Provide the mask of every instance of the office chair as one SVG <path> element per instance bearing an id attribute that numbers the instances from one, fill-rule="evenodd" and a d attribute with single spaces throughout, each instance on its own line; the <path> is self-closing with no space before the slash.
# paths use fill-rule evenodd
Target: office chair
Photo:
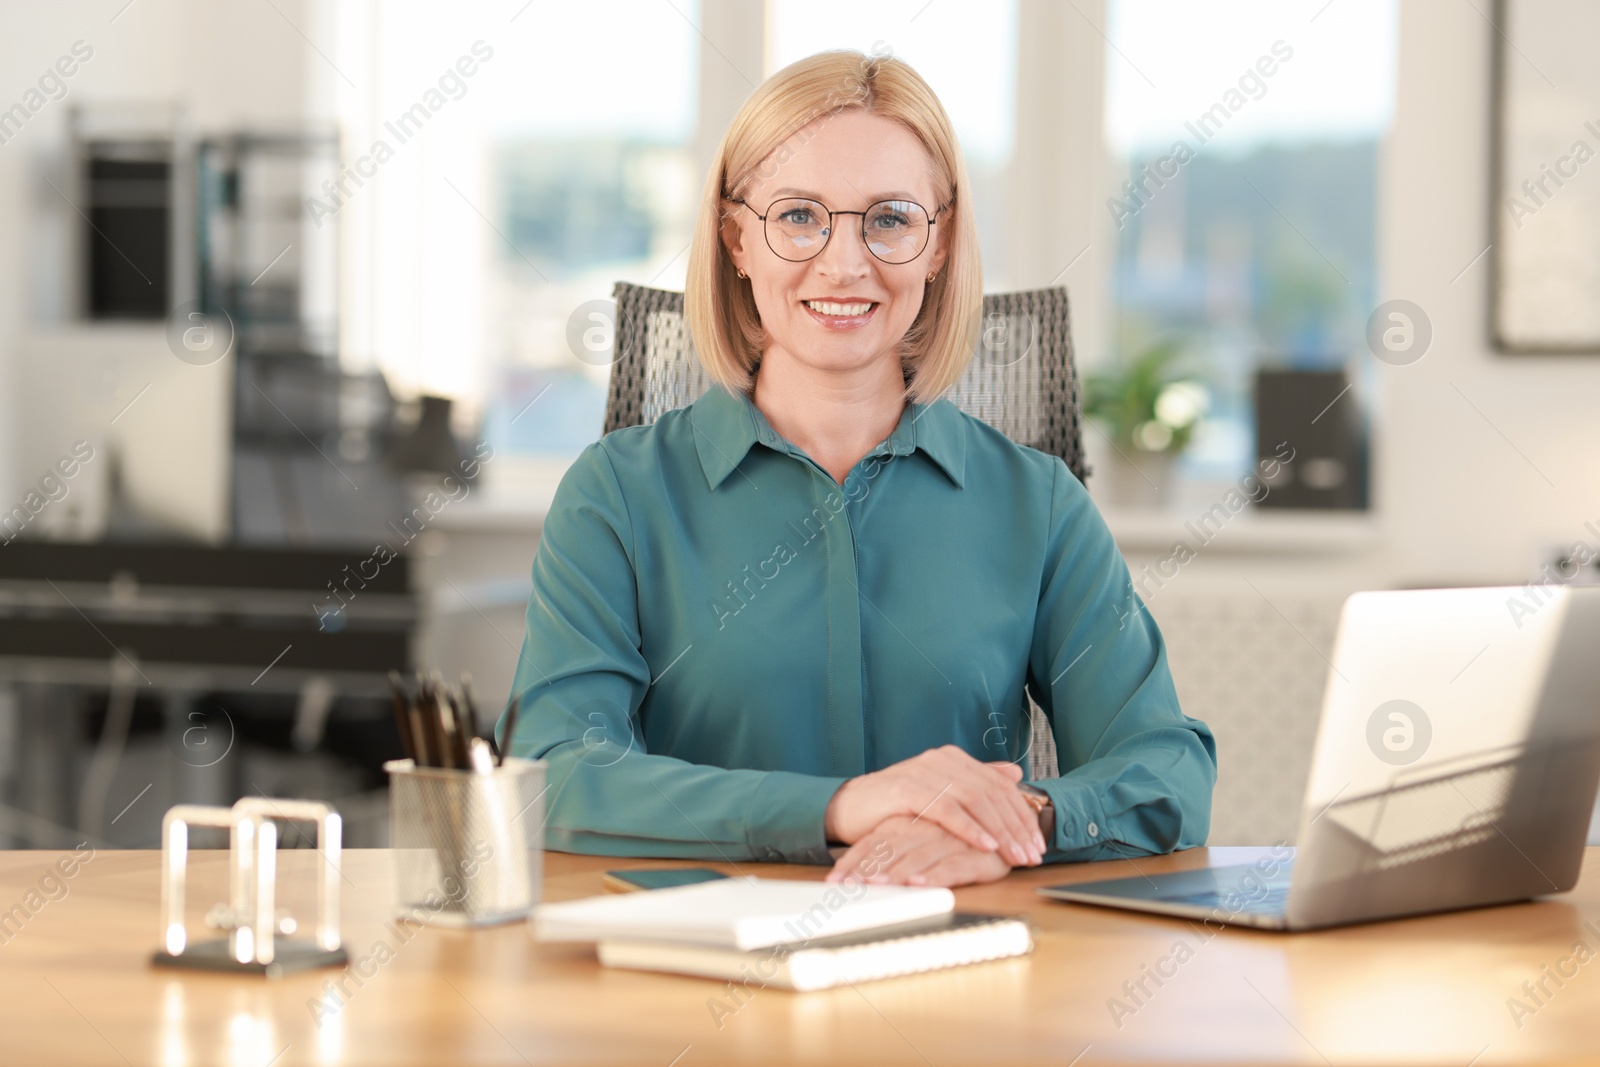
<path id="1" fill-rule="evenodd" d="M 1062 458 L 1080 482 L 1088 478 L 1081 437 L 1081 407 L 1071 342 L 1067 293 L 1063 287 L 984 296 L 982 307 L 982 328 L 973 360 L 946 398 L 963 411 L 1002 431 L 1012 440 Z M 684 321 L 682 293 L 617 282 L 614 288 L 615 310 L 614 355 L 603 431 L 653 423 L 663 412 L 690 405 L 713 385 L 692 349 Z M 1056 747 L 1043 711 L 1029 699 L 1031 738 L 1027 755 L 1032 779 L 1059 775 Z"/>

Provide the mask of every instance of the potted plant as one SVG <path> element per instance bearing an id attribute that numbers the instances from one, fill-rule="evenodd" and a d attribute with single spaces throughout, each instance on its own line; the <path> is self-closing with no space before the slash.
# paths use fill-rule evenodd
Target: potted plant
<path id="1" fill-rule="evenodd" d="M 1086 374 L 1084 414 L 1097 423 L 1115 448 L 1103 470 L 1111 499 L 1120 505 L 1149 507 L 1160 506 L 1169 500 L 1174 462 L 1190 442 L 1209 404 L 1209 390 L 1193 376 L 1177 373 L 1171 365 L 1183 353 L 1179 342 L 1169 339 L 1153 344 L 1109 372 Z"/>

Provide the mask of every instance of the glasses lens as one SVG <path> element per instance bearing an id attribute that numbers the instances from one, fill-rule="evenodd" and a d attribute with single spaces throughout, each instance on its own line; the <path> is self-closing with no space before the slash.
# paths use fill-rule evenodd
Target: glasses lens
<path id="1" fill-rule="evenodd" d="M 769 208 L 765 225 L 768 243 L 777 255 L 790 261 L 802 261 L 813 257 L 821 251 L 829 236 L 829 212 L 819 203 L 808 199 L 792 198 L 775 201 Z"/>
<path id="2" fill-rule="evenodd" d="M 928 214 L 920 205 L 910 201 L 881 201 L 868 209 L 863 219 L 864 238 L 870 251 L 882 261 L 893 264 L 909 262 L 919 255 L 927 242 L 930 226 Z"/>

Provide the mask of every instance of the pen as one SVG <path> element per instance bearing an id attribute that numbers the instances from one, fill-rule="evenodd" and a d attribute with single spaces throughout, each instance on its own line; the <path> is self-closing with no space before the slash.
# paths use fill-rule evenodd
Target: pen
<path id="1" fill-rule="evenodd" d="M 461 685 L 464 710 L 472 727 L 472 734 L 476 737 L 480 721 L 469 675 L 463 674 Z M 496 767 L 503 762 L 501 752 L 494 735 L 492 726 L 486 741 L 489 753 Z"/>
<path id="2" fill-rule="evenodd" d="M 475 730 L 469 721 L 465 711 L 464 700 L 457 689 L 453 687 L 447 687 L 442 690 L 444 705 L 443 712 L 450 725 L 454 744 L 452 754 L 457 766 L 464 769 L 471 769 L 470 741 L 475 736 Z"/>
<path id="3" fill-rule="evenodd" d="M 450 711 L 442 675 L 434 670 L 426 683 L 424 709 L 435 744 L 436 766 L 453 769 L 457 767 L 456 752 L 456 741 L 453 716 Z"/>
<path id="4" fill-rule="evenodd" d="M 517 720 L 520 701 L 514 692 L 510 699 L 506 715 L 506 725 L 503 739 L 499 746 L 499 756 L 500 764 L 503 765 L 511 750 Z"/>
<path id="5" fill-rule="evenodd" d="M 482 774 L 492 774 L 495 766 L 495 762 L 488 743 L 485 739 L 474 736 L 471 740 L 470 753 L 470 767 L 476 772 Z"/>
<path id="6" fill-rule="evenodd" d="M 422 756 L 420 762 L 421 766 L 444 767 L 442 739 L 437 715 L 431 712 L 428 679 L 419 672 L 417 677 L 418 695 L 413 707 L 413 720 L 417 725 L 417 744 Z"/>
<path id="7" fill-rule="evenodd" d="M 432 766 L 434 762 L 430 752 L 428 735 L 425 726 L 421 708 L 414 701 L 408 705 L 408 716 L 412 726 L 412 736 L 416 751 L 416 764 L 421 767 Z"/>
<path id="8" fill-rule="evenodd" d="M 391 670 L 388 675 L 391 688 L 392 703 L 399 736 L 405 756 L 417 763 L 417 751 L 413 736 L 409 710 L 409 700 L 403 689 L 403 682 L 398 672 Z"/>

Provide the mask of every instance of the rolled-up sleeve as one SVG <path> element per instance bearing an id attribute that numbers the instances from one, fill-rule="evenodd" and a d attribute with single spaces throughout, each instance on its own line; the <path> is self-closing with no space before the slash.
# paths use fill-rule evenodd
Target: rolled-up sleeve
<path id="1" fill-rule="evenodd" d="M 1209 828 L 1211 798 L 1216 776 L 1215 742 L 1207 725 L 1182 713 L 1171 676 L 1162 634 L 1134 590 L 1127 566 L 1106 524 L 1080 482 L 1057 459 L 1052 494 L 1051 523 L 1029 671 L 1029 690 L 1050 719 L 1062 776 L 1032 783 L 1050 794 L 1056 813 L 1056 830 L 1046 861 L 1087 860 L 1162 853 L 1204 844 Z"/>
<path id="2" fill-rule="evenodd" d="M 532 569 L 533 591 L 511 697 L 520 707 L 510 751 L 520 757 L 548 761 L 545 844 L 552 849 L 595 854 L 706 859 L 830 863 L 823 828 L 825 807 L 844 780 L 788 772 L 706 766 L 646 751 L 636 714 L 651 683 L 651 667 L 641 649 L 633 525 L 604 441 L 588 447 L 564 477 L 550 508 Z"/>

